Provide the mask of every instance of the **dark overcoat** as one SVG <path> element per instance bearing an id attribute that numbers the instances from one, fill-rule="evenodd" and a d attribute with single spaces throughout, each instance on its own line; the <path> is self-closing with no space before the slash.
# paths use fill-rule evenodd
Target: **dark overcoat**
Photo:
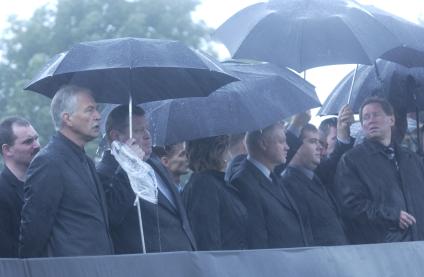
<path id="1" fill-rule="evenodd" d="M 178 193 L 169 173 L 162 165 L 159 159 L 153 153 L 151 158 L 147 161 L 161 178 L 172 194 L 174 201 L 174 206 L 159 190 L 158 195 L 158 204 L 153 204 L 147 201 L 140 199 L 143 227 L 147 252 L 191 251 L 196 249 L 195 240 L 190 227 L 185 210 L 182 203 L 181 195 Z M 105 189 L 110 220 L 112 237 L 116 253 L 119 254 L 142 253 L 139 224 L 137 210 L 134 205 L 135 195 L 132 189 L 126 174 L 119 166 L 108 150 L 97 167 L 98 173 Z"/>
<path id="2" fill-rule="evenodd" d="M 23 189 L 24 183 L 18 180 L 14 174 L 5 166 L 0 175 L 0 258 L 18 258 L 19 232 L 21 216 L 21 211 L 23 203 Z"/>
<path id="3" fill-rule="evenodd" d="M 399 170 L 396 169 L 396 164 L 385 154 L 383 145 L 377 142 L 367 140 L 346 153 L 339 162 L 336 177 L 336 186 L 337 196 L 342 208 L 343 216 L 349 229 L 348 234 L 352 243 L 375 243 L 424 239 L 424 168 L 419 156 L 405 148 L 395 147 L 396 158 Z M 405 210 L 416 218 L 417 224 L 405 231 L 401 230 L 399 226 L 400 210 Z"/>
<path id="4" fill-rule="evenodd" d="M 113 246 L 110 236 L 106 204 L 103 189 L 95 171 L 94 163 L 88 158 L 80 147 L 58 132 L 50 141 L 36 156 L 29 167 L 27 179 L 25 185 L 25 201 L 22 212 L 20 256 L 25 257 L 104 255 L 113 254 Z"/>
<path id="5" fill-rule="evenodd" d="M 241 165 L 237 173 L 235 173 L 230 181 L 232 185 L 238 189 L 240 199 L 245 206 L 248 214 L 247 227 L 247 235 L 248 247 L 251 249 L 266 248 L 278 248 L 307 246 L 311 238 L 310 228 L 304 225 L 296 204 L 288 192 L 281 183 L 281 180 L 273 183 L 254 165 L 246 158 Z"/>
<path id="6" fill-rule="evenodd" d="M 247 214 L 246 209 L 238 197 L 236 188 L 227 184 L 224 179 L 224 172 L 212 170 L 205 170 L 205 171 L 193 173 L 189 181 L 184 190 L 183 197 L 187 213 L 197 244 L 199 250 L 238 250 L 247 248 L 246 233 L 246 228 Z"/>
<path id="7" fill-rule="evenodd" d="M 317 246 L 344 245 L 348 243 L 341 218 L 335 204 L 335 199 L 328 193 L 326 188 L 317 177 L 310 179 L 299 169 L 289 166 L 285 170 L 282 176 L 283 182 L 286 187 L 296 202 L 304 222 L 308 222 L 312 232 L 312 240 L 309 244 Z"/>

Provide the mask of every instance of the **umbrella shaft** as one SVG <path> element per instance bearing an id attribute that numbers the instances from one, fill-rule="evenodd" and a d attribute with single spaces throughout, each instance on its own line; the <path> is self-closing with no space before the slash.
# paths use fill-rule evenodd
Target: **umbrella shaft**
<path id="1" fill-rule="evenodd" d="M 140 202 L 139 198 L 140 197 L 136 196 L 137 198 L 136 202 L 138 214 L 139 225 L 140 229 L 140 233 L 142 248 L 144 255 L 146 252 L 145 244 L 144 233 L 143 226 L 141 213 Z"/>
<path id="2" fill-rule="evenodd" d="M 356 77 L 357 69 L 358 71 L 359 64 L 357 64 L 355 68 L 354 74 L 352 80 L 350 88 L 349 93 L 347 104 L 350 104 L 352 96 L 352 93 Z"/>
<path id="3" fill-rule="evenodd" d="M 132 138 L 133 137 L 133 133 L 132 118 L 133 111 L 132 110 L 133 108 L 132 103 L 133 105 L 132 101 L 132 97 L 130 94 L 129 99 L 129 117 L 128 115 L 129 121 L 129 138 Z"/>

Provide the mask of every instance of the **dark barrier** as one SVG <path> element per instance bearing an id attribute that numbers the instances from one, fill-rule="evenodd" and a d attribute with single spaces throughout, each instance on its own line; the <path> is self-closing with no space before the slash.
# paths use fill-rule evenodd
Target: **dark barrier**
<path id="1" fill-rule="evenodd" d="M 233 276 L 248 277 L 253 276 L 268 277 L 283 276 L 298 277 L 312 276 L 316 277 L 347 276 L 352 277 L 393 276 L 424 277 L 424 242 L 412 242 L 410 243 L 401 243 L 353 246 L 326 247 L 243 251 L 194 252 L 163 253 L 142 255 L 133 255 L 59 258 L 29 259 L 22 260 L 14 259 L 0 259 L 0 277 L 129 277 L 186 277 Z"/>

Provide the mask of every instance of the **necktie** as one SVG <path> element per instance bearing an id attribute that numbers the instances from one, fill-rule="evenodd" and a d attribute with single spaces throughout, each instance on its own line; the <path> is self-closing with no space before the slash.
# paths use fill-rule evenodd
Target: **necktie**
<path id="1" fill-rule="evenodd" d="M 399 171 L 399 166 L 396 158 L 395 151 L 393 147 L 389 146 L 384 149 L 384 152 L 387 158 L 393 162 L 397 171 Z"/>

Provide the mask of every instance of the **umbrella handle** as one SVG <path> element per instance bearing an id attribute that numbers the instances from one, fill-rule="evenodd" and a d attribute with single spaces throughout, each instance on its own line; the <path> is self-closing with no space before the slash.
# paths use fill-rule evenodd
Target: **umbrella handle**
<path id="1" fill-rule="evenodd" d="M 144 232 L 142 218 L 140 204 L 139 196 L 137 194 L 136 199 L 136 203 L 135 203 L 137 207 L 138 217 L 140 231 L 141 245 L 143 253 L 144 254 L 146 254 L 145 240 L 144 236 Z"/>
<path id="2" fill-rule="evenodd" d="M 353 88 L 355 82 L 357 70 L 358 70 L 359 64 L 356 64 L 356 65 L 353 77 L 350 88 L 349 93 L 347 104 L 349 105 L 351 101 Z"/>

